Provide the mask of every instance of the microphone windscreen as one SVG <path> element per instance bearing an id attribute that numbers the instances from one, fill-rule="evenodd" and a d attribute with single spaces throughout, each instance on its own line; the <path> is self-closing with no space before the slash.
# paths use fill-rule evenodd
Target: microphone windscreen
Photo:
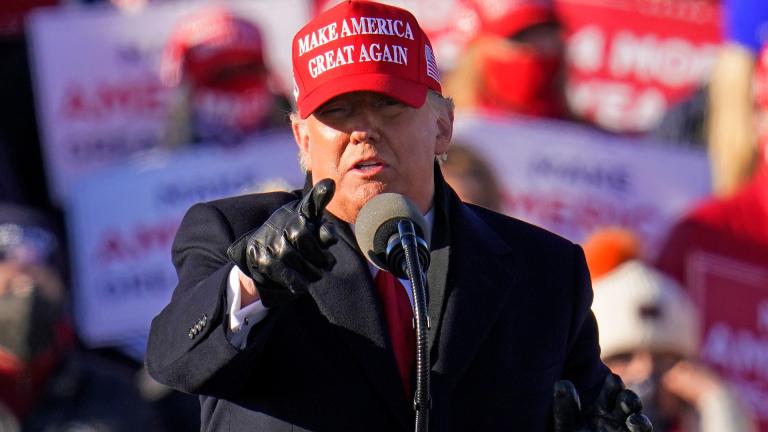
<path id="1" fill-rule="evenodd" d="M 357 242 L 361 250 L 367 259 L 381 269 L 387 270 L 386 247 L 390 237 L 398 232 L 397 223 L 404 219 L 410 219 L 414 224 L 417 236 L 421 237 L 429 246 L 430 234 L 426 220 L 411 201 L 401 194 L 393 193 L 382 193 L 369 200 L 361 209 L 356 220 L 354 229 Z"/>

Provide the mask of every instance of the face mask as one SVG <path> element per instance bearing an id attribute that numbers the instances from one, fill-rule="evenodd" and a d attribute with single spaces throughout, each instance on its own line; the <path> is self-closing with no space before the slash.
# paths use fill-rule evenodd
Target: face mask
<path id="1" fill-rule="evenodd" d="M 481 103 L 486 107 L 537 116 L 554 117 L 561 117 L 565 114 L 563 95 L 559 84 L 562 62 L 560 56 L 544 56 L 527 47 L 515 47 L 501 54 L 496 53 L 481 60 L 484 86 L 481 96 Z"/>
<path id="2" fill-rule="evenodd" d="M 661 432 L 669 431 L 676 423 L 675 419 L 670 418 L 664 414 L 659 405 L 660 377 L 658 374 L 654 374 L 641 381 L 633 384 L 627 385 L 627 388 L 635 392 L 641 399 L 643 406 L 643 412 L 653 423 L 654 431 Z"/>
<path id="3" fill-rule="evenodd" d="M 54 339 L 53 330 L 54 325 L 60 317 L 60 311 L 61 307 L 59 303 L 45 298 L 40 293 L 40 288 L 32 286 L 28 290 L 0 296 L 0 345 L 5 351 L 18 359 L 21 363 L 25 363 L 51 345 Z"/>
<path id="4" fill-rule="evenodd" d="M 71 344 L 72 336 L 71 329 L 61 321 L 61 305 L 57 302 L 49 300 L 40 295 L 40 289 L 33 286 L 28 290 L 0 296 L 0 348 L 2 348 L 2 362 L 0 362 L 0 400 L 12 410 L 16 416 L 23 418 L 31 408 L 41 392 L 48 377 L 55 367 L 65 346 Z"/>
<path id="5" fill-rule="evenodd" d="M 199 140 L 227 144 L 235 144 L 248 135 L 257 131 L 264 126 L 270 116 L 273 102 L 273 97 L 262 77 L 242 77 L 235 79 L 231 79 L 225 84 L 214 86 L 200 86 L 195 88 L 192 101 L 195 135 Z"/>

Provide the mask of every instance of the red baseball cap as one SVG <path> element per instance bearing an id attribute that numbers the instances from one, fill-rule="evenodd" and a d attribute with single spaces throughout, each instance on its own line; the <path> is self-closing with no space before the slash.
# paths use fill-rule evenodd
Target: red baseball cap
<path id="1" fill-rule="evenodd" d="M 261 32 L 255 24 L 236 15 L 228 9 L 217 6 L 213 6 L 199 11 L 185 18 L 174 28 L 165 47 L 161 64 L 161 77 L 164 83 L 170 86 L 177 85 L 184 75 L 196 81 L 205 81 L 209 74 L 222 68 L 252 62 L 263 64 L 263 44 Z"/>
<path id="2" fill-rule="evenodd" d="M 474 4 L 480 17 L 482 31 L 506 37 L 513 36 L 524 29 L 538 24 L 551 23 L 557 23 L 554 7 L 553 0 L 470 0 L 470 4 Z"/>
<path id="3" fill-rule="evenodd" d="M 329 9 L 317 16 L 300 30 L 293 39 L 292 56 L 294 79 L 294 95 L 300 116 L 305 119 L 321 105 L 334 97 L 345 93 L 359 91 L 372 91 L 385 94 L 413 107 L 421 107 L 425 101 L 428 88 L 441 93 L 438 70 L 430 42 L 412 14 L 404 9 L 374 2 L 347 0 Z"/>

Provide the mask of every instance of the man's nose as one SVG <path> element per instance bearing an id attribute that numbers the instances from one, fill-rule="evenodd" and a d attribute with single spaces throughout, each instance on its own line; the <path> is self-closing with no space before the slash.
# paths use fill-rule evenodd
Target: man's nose
<path id="1" fill-rule="evenodd" d="M 369 143 L 378 141 L 381 136 L 381 129 L 383 126 L 380 115 L 372 108 L 366 107 L 358 110 L 352 118 L 350 140 L 352 144 Z"/>

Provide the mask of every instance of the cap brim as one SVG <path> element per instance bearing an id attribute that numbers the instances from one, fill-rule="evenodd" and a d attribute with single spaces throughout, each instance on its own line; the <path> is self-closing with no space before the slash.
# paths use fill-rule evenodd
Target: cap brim
<path id="1" fill-rule="evenodd" d="M 518 11 L 485 26 L 483 32 L 492 33 L 506 37 L 513 36 L 525 29 L 540 24 L 558 24 L 557 18 L 552 10 L 545 8 L 529 8 L 521 11 Z"/>
<path id="2" fill-rule="evenodd" d="M 363 73 L 355 75 L 343 75 L 325 82 L 313 92 L 302 99 L 298 106 L 299 114 L 302 119 L 306 119 L 310 115 L 319 107 L 331 99 L 342 94 L 360 91 L 370 91 L 384 94 L 415 108 L 421 107 L 425 103 L 428 87 L 424 84 L 383 73 Z"/>

